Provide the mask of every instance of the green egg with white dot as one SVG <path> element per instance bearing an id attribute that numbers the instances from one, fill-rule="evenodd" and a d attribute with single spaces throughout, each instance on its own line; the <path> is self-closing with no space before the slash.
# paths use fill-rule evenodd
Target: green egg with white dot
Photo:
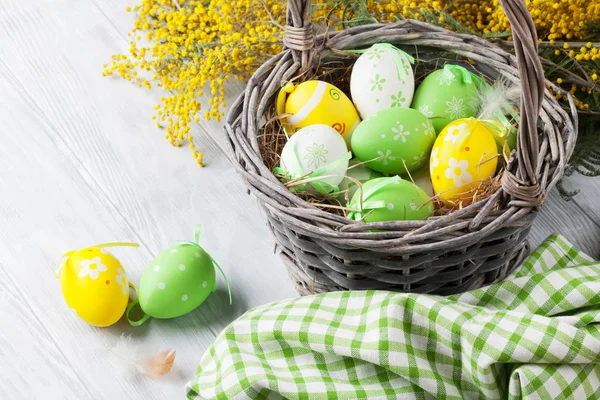
<path id="1" fill-rule="evenodd" d="M 404 174 L 408 171 L 414 171 L 427 164 L 436 135 L 433 125 L 428 118 L 418 111 L 409 108 L 393 107 L 381 111 L 362 121 L 354 131 L 352 139 L 352 148 L 356 158 L 366 163 L 367 167 L 384 174 Z"/>
<path id="2" fill-rule="evenodd" d="M 127 308 L 127 317 L 130 324 L 134 326 L 140 325 L 150 318 L 167 319 L 182 316 L 192 311 L 202 304 L 212 292 L 216 291 L 216 278 L 215 265 L 220 269 L 209 254 L 197 243 L 189 242 L 182 242 L 163 251 L 151 261 L 142 276 L 138 291 L 138 298 Z M 131 315 L 132 311 L 138 303 L 143 313 L 142 318 L 135 318 Z"/>

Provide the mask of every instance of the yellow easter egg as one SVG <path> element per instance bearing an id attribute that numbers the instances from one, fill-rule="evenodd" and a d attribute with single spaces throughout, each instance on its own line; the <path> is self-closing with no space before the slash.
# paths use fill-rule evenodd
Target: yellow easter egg
<path id="1" fill-rule="evenodd" d="M 302 128 L 310 125 L 321 124 L 330 126 L 342 135 L 349 147 L 352 132 L 359 123 L 360 119 L 357 111 L 350 99 L 339 89 L 333 85 L 323 81 L 311 80 L 296 85 L 289 83 L 282 88 L 279 94 L 277 102 L 277 107 L 279 115 L 290 114 L 282 122 L 289 136 Z"/>
<path id="2" fill-rule="evenodd" d="M 430 158 L 430 171 L 433 188 L 441 200 L 448 206 L 456 206 L 459 201 L 472 199 L 477 188 L 486 180 L 490 179 L 495 173 L 498 161 L 498 151 L 496 142 L 489 126 L 474 118 L 458 119 L 449 124 L 441 131 L 434 144 Z"/>
<path id="3" fill-rule="evenodd" d="M 116 323 L 124 313 L 128 302 L 129 294 L 129 286 L 124 269 L 119 261 L 104 249 L 96 248 L 87 248 L 70 253 L 64 261 L 60 274 L 61 288 L 67 305 L 75 311 L 80 318 L 93 326 L 104 327 Z"/>

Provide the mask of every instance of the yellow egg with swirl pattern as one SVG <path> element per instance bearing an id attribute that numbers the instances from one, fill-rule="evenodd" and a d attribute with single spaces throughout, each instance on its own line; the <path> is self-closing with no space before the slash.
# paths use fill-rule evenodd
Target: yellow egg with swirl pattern
<path id="1" fill-rule="evenodd" d="M 493 176 L 496 170 L 499 154 L 494 136 L 489 126 L 474 118 L 454 120 L 441 131 L 434 144 L 430 158 L 430 173 L 434 191 L 444 203 L 452 208 L 462 201 L 472 199 L 478 187 Z"/>
<path id="2" fill-rule="evenodd" d="M 277 110 L 279 115 L 288 115 L 281 121 L 288 135 L 293 135 L 297 130 L 310 125 L 322 124 L 330 126 L 343 136 L 349 149 L 351 136 L 354 129 L 360 122 L 358 112 L 351 101 L 340 89 L 329 83 L 317 80 L 309 80 L 296 85 L 289 83 L 282 88 L 277 99 Z"/>

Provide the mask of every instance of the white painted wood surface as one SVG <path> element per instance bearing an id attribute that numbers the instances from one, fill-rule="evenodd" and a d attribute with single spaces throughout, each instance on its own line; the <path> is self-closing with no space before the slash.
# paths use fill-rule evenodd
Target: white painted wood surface
<path id="1" fill-rule="evenodd" d="M 216 122 L 196 124 L 193 132 L 205 154 L 209 168 L 197 168 L 187 150 L 169 147 L 149 118 L 161 93 L 144 91 L 124 81 L 101 77 L 101 68 L 113 53 L 127 52 L 127 35 L 133 16 L 123 11 L 128 4 L 118 0 L 1 0 L 0 11 L 0 399 L 48 398 L 53 399 L 183 399 L 185 382 L 193 376 L 199 358 L 220 330 L 250 307 L 296 295 L 294 289 L 273 249 L 272 240 L 252 198 L 248 197 L 224 153 L 222 130 Z M 227 304 L 226 292 L 221 289 L 192 314 L 170 321 L 153 321 L 135 330 L 122 321 L 107 329 L 92 328 L 75 317 L 63 302 L 59 283 L 53 276 L 54 265 L 65 251 L 107 241 L 126 240 L 140 243 L 140 249 L 116 249 L 131 281 L 138 282 L 148 260 L 177 239 L 191 239 L 193 223 L 204 224 L 203 244 L 222 265 L 230 279 L 234 297 L 233 307 Z M 572 181 L 584 190 L 573 202 L 565 203 L 553 192 L 530 237 L 535 246 L 549 234 L 558 231 L 592 255 L 600 256 L 600 213 L 596 200 L 600 195 L 599 180 L 577 178 Z M 169 347 L 178 351 L 174 371 L 160 380 L 119 374 L 109 363 L 108 350 L 123 332 L 132 334 L 135 340 L 151 348 Z M 239 92 L 241 85 L 230 87 L 229 100 Z"/>

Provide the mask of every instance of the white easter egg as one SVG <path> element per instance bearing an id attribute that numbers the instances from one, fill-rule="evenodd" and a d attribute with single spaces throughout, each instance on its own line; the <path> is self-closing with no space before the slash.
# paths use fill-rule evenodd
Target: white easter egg
<path id="1" fill-rule="evenodd" d="M 351 75 L 350 88 L 352 99 L 361 117 L 365 119 L 379 111 L 391 107 L 410 107 L 413 98 L 415 86 L 413 71 L 411 65 L 412 58 L 404 52 L 388 44 L 374 44 L 371 48 L 359 57 L 355 63 Z"/>
<path id="2" fill-rule="evenodd" d="M 305 127 L 296 132 L 285 145 L 281 155 L 280 166 L 290 178 L 295 179 L 305 176 L 316 171 L 323 171 L 319 180 L 331 185 L 339 185 L 343 178 L 348 167 L 349 153 L 344 139 L 336 130 L 329 126 L 319 124 Z"/>

